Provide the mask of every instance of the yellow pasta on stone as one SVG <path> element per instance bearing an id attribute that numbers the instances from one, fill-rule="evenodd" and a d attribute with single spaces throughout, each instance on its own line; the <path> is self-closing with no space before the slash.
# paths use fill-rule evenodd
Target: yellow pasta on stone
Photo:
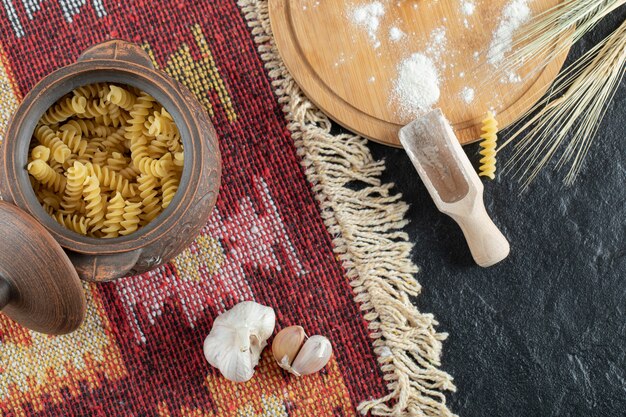
<path id="1" fill-rule="evenodd" d="M 496 150 L 498 126 L 497 120 L 492 112 L 488 112 L 486 117 L 482 123 L 482 133 L 481 137 L 483 140 L 480 144 L 481 150 L 479 154 L 483 156 L 480 160 L 479 175 L 489 177 L 492 181 L 495 177 L 496 165 Z"/>

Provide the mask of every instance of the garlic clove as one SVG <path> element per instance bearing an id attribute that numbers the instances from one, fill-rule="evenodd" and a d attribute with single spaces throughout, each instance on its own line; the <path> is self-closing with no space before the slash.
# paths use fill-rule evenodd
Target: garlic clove
<path id="1" fill-rule="evenodd" d="M 306 335 L 303 328 L 300 326 L 290 326 L 281 330 L 275 337 L 272 344 L 272 352 L 276 361 L 283 369 L 290 370 L 292 364 L 303 344 Z"/>
<path id="2" fill-rule="evenodd" d="M 311 374 L 319 371 L 328 363 L 332 354 L 332 346 L 330 342 L 326 337 L 318 335 L 314 335 L 307 340 L 302 347 L 296 357 L 291 366 L 291 372 L 298 376 Z"/>
<path id="3" fill-rule="evenodd" d="M 273 332 L 275 324 L 275 314 L 273 309 L 254 302 L 241 302 L 215 319 L 211 331 L 205 340 L 203 348 L 205 357 L 210 364 L 219 369 L 224 377 L 235 382 L 244 382 L 253 377 L 254 368 L 258 363 L 262 350 L 267 344 L 267 340 Z"/>

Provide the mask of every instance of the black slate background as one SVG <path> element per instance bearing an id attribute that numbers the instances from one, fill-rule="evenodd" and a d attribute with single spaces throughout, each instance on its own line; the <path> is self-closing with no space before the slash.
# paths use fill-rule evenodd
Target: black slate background
<path id="1" fill-rule="evenodd" d="M 374 157 L 387 160 L 384 182 L 393 182 L 410 205 L 408 233 L 415 244 L 413 259 L 422 270 L 418 278 L 424 289 L 414 303 L 424 312 L 432 312 L 440 323 L 439 330 L 451 334 L 444 344 L 443 368 L 454 377 L 459 392 L 447 395 L 451 410 L 464 417 L 626 416 L 626 89 L 623 81 L 610 107 L 582 172 L 574 186 L 565 189 L 562 184 L 563 172 L 545 170 L 526 193 L 520 195 L 520 185 L 507 173 L 499 175 L 495 181 L 485 183 L 485 201 L 488 210 L 511 242 L 511 256 L 499 265 L 484 270 L 474 264 L 459 228 L 453 221 L 437 210 L 404 151 L 370 143 Z M 613 30 L 626 18 L 626 9 L 622 7 L 575 47 L 570 54 L 569 62 Z M 464 148 L 473 161 L 478 161 L 478 145 Z M 500 155 L 500 161 L 506 160 L 512 148 Z"/>

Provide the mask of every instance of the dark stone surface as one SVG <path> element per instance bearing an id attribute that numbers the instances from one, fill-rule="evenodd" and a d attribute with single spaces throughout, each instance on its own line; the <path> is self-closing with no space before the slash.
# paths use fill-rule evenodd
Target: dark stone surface
<path id="1" fill-rule="evenodd" d="M 407 229 L 415 245 L 414 260 L 422 268 L 418 279 L 425 289 L 415 303 L 425 312 L 432 312 L 440 322 L 439 330 L 451 334 L 444 344 L 443 368 L 454 377 L 459 392 L 448 396 L 452 410 L 465 417 L 593 416 L 626 416 L 626 406 L 626 89 L 623 82 L 608 112 L 580 176 L 572 188 L 562 187 L 563 173 L 545 169 L 527 193 L 521 195 L 518 183 L 506 173 L 485 184 L 485 202 L 489 212 L 511 242 L 511 257 L 495 267 L 483 269 L 474 264 L 459 228 L 452 220 L 438 212 L 404 151 L 371 144 L 374 157 L 388 160 L 384 181 L 394 182 L 411 206 L 408 217 L 412 220 Z M 570 57 L 577 56 L 619 25 L 626 15 L 623 7 L 572 50 Z M 472 161 L 478 161 L 476 144 L 465 148 Z M 510 152 L 504 152 L 499 161 L 505 161 Z"/>

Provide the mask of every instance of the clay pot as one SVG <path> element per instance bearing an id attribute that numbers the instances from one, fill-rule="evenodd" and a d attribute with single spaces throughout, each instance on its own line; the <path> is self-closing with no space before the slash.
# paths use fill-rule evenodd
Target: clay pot
<path id="1" fill-rule="evenodd" d="M 5 201 L 16 206 L 41 225 L 64 250 L 78 276 L 83 280 L 101 282 L 150 270 L 168 261 L 188 246 L 206 222 L 217 198 L 221 173 L 221 161 L 215 131 L 204 108 L 186 88 L 165 74 L 155 69 L 148 56 L 139 46 L 119 40 L 112 40 L 94 46 L 86 50 L 75 63 L 57 70 L 40 81 L 27 95 L 13 116 L 6 133 L 0 157 L 0 194 Z M 170 205 L 154 220 L 131 235 L 109 239 L 102 239 L 82 236 L 63 227 L 48 215 L 38 201 L 30 184 L 26 167 L 29 147 L 35 126 L 43 113 L 60 98 L 77 87 L 98 82 L 113 82 L 131 85 L 150 94 L 170 112 L 180 132 L 185 151 L 185 163 L 178 191 Z M 39 259 L 22 259 L 22 248 L 7 244 L 14 257 L 6 257 L 2 262 L 37 263 Z M 2 271 L 15 270 L 0 264 L 0 278 L 4 275 Z M 34 231 L 28 240 L 42 239 Z M 0 235 L 4 226 L 0 223 Z M 13 279 L 13 288 L 17 285 Z"/>

